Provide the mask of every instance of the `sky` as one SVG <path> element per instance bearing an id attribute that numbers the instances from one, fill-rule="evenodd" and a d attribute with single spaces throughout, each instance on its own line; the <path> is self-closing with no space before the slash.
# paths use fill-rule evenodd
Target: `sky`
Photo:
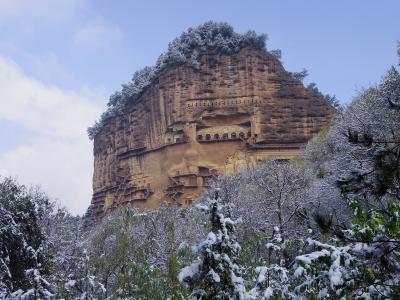
<path id="1" fill-rule="evenodd" d="M 92 142 L 87 138 L 86 128 L 94 123 L 106 106 L 109 95 L 130 80 L 134 71 L 147 65 L 153 65 L 160 53 L 165 51 L 169 42 L 187 28 L 196 26 L 209 20 L 229 22 L 240 34 L 250 29 L 268 35 L 267 50 L 281 49 L 284 68 L 293 72 L 306 68 L 310 74 L 304 83 L 315 82 L 322 92 L 336 95 L 342 104 L 346 104 L 364 87 L 377 83 L 391 65 L 397 64 L 396 49 L 396 40 L 400 40 L 400 0 L 377 1 L 353 0 L 323 1 L 319 0 L 233 1 L 219 0 L 186 1 L 58 0 L 0 0 L 0 175 L 16 177 L 19 182 L 29 185 L 40 185 L 49 196 L 68 208 L 74 214 L 83 214 L 90 203 L 93 167 Z"/>

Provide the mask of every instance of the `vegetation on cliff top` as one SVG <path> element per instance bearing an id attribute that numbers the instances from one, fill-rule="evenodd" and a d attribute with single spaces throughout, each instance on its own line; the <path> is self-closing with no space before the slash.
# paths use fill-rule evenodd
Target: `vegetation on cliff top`
<path id="1" fill-rule="evenodd" d="M 213 50 L 219 53 L 230 54 L 239 52 L 243 48 L 266 49 L 266 35 L 262 34 L 258 35 L 255 31 L 249 31 L 244 34 L 240 34 L 235 32 L 232 26 L 224 22 L 217 22 L 209 21 L 195 28 L 190 28 L 179 36 L 169 43 L 167 51 L 159 56 L 155 66 L 148 66 L 135 72 L 131 81 L 122 85 L 122 90 L 114 93 L 110 97 L 107 110 L 101 115 L 100 120 L 95 122 L 93 126 L 88 128 L 89 139 L 93 139 L 101 130 L 107 120 L 123 113 L 128 104 L 134 103 L 138 99 L 142 93 L 160 73 L 164 69 L 171 66 L 188 65 L 197 70 L 200 66 L 199 58 L 201 53 L 209 50 Z"/>

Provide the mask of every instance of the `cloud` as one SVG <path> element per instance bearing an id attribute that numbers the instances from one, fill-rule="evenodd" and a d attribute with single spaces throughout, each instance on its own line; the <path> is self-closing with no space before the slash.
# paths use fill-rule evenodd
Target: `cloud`
<path id="1" fill-rule="evenodd" d="M 31 71 L 33 75 L 46 83 L 50 83 L 59 82 L 65 84 L 67 84 L 75 81 L 74 77 L 68 72 L 57 56 L 54 53 L 50 52 L 39 56 L 28 55 L 28 61 L 27 65 L 31 67 Z"/>
<path id="2" fill-rule="evenodd" d="M 83 139 L 69 140 L 54 140 L 42 138 L 35 138 L 26 145 L 21 146 L 6 153 L 0 154 L 0 173 L 4 176 L 15 176 L 21 182 L 25 184 L 40 185 L 53 199 L 57 199 L 61 204 L 65 206 L 74 214 L 82 214 L 90 204 L 91 194 L 91 185 L 93 162 L 91 145 Z"/>
<path id="3" fill-rule="evenodd" d="M 9 22 L 10 20 L 18 23 L 21 22 L 27 23 L 45 21 L 43 20 L 63 21 L 74 16 L 77 11 L 84 9 L 87 5 L 86 0 L 39 0 L 35 1 L 27 0 L 0 0 L 0 22 Z"/>
<path id="4" fill-rule="evenodd" d="M 28 77 L 24 74 L 17 64 L 12 61 L 0 56 L 0 98 L 3 103 L 0 107 L 0 119 L 4 119 L 21 123 L 27 128 L 38 133 L 54 137 L 67 138 L 73 138 L 82 134 L 82 125 L 87 126 L 99 115 L 99 110 L 94 103 L 93 98 L 94 95 L 87 92 L 66 91 L 54 86 L 48 86 L 43 84 L 39 81 Z"/>
<path id="5" fill-rule="evenodd" d="M 14 123 L 16 127 L 23 127 L 30 133 L 28 139 L 21 145 L 0 154 L 0 174 L 4 176 L 17 176 L 23 184 L 40 184 L 52 197 L 56 197 L 74 213 L 83 213 L 90 202 L 93 161 L 92 154 L 92 144 L 86 136 L 86 128 L 94 122 L 101 112 L 100 99 L 105 97 L 88 91 L 71 91 L 48 85 L 27 76 L 15 62 L 0 56 L 0 120 Z"/>
<path id="6" fill-rule="evenodd" d="M 7 38 L 20 48 L 19 44 L 24 44 L 27 38 L 34 38 L 38 36 L 53 35 L 57 35 L 61 36 L 66 40 L 70 40 L 73 46 L 82 50 L 82 48 L 98 48 L 110 45 L 117 42 L 121 39 L 121 31 L 119 27 L 105 22 L 102 17 L 95 8 L 91 0 L 38 0 L 34 1 L 30 0 L 0 0 L 0 31 L 3 33 L 1 39 Z M 5 43 L 0 40 L 0 46 Z M 80 20 L 86 20 L 84 23 Z"/>
<path id="7" fill-rule="evenodd" d="M 108 47 L 120 41 L 122 36 L 121 30 L 117 27 L 106 23 L 100 18 L 96 19 L 88 22 L 81 27 L 73 36 L 72 42 L 74 47 L 82 48 L 90 50 L 99 48 Z"/>

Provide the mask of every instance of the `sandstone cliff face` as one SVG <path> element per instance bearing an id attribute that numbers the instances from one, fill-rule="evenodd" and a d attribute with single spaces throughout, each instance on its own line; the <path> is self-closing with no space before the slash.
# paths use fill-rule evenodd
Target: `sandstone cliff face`
<path id="1" fill-rule="evenodd" d="M 128 110 L 123 116 L 110 119 L 94 140 L 94 165 L 92 210 L 98 218 L 108 210 L 127 203 L 140 207 L 154 208 L 164 201 L 186 206 L 191 204 L 216 175 L 234 172 L 268 157 L 289 158 L 299 154 L 299 149 L 314 135 L 324 128 L 328 127 L 334 111 L 326 102 L 305 89 L 302 83 L 292 78 L 283 68 L 280 62 L 270 54 L 264 51 L 245 49 L 236 54 L 228 55 L 209 53 L 201 56 L 201 70 L 195 70 L 185 65 L 164 70 L 157 79 Z"/>

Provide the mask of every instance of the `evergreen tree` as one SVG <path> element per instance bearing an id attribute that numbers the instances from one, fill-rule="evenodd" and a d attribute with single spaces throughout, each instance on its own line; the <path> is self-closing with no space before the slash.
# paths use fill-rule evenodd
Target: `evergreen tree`
<path id="1" fill-rule="evenodd" d="M 289 297 L 289 292 L 290 282 L 289 278 L 290 270 L 286 267 L 285 258 L 285 253 L 286 243 L 281 236 L 279 228 L 275 227 L 273 230 L 273 234 L 267 245 L 268 253 L 267 260 L 264 262 L 268 265 L 257 267 L 255 271 L 258 275 L 256 284 L 250 293 L 253 299 L 260 299 L 264 300 L 269 299 L 284 299 Z"/>
<path id="2" fill-rule="evenodd" d="M 103 285 L 94 274 L 94 270 L 90 263 L 90 258 L 86 249 L 84 249 L 77 264 L 73 274 L 70 274 L 68 282 L 64 285 L 69 292 L 71 297 L 75 299 L 93 299 L 103 295 L 106 291 Z"/>
<path id="3" fill-rule="evenodd" d="M 331 178 L 339 177 L 337 183 L 343 198 L 351 209 L 354 217 L 350 228 L 337 231 L 324 242 L 308 238 L 309 253 L 297 257 L 294 275 L 303 279 L 295 289 L 295 293 L 308 297 L 316 296 L 321 299 L 345 298 L 368 299 L 398 299 L 400 295 L 400 152 L 400 121 L 398 103 L 400 103 L 400 75 L 393 66 L 379 85 L 362 92 L 344 112 L 334 128 L 330 138 L 335 147 L 330 165 Z"/>
<path id="4" fill-rule="evenodd" d="M 340 178 L 337 182 L 342 192 L 351 198 L 360 197 L 366 205 L 379 205 L 383 210 L 387 197 L 400 198 L 400 116 L 399 112 L 400 96 L 400 74 L 393 66 L 377 88 L 371 88 L 363 92 L 345 113 L 341 122 L 337 128 L 337 137 L 340 142 L 338 149 L 338 157 L 337 162 L 342 170 L 338 172 Z"/>
<path id="5" fill-rule="evenodd" d="M 208 201 L 208 207 L 201 207 L 210 214 L 211 230 L 204 241 L 197 247 L 198 258 L 189 266 L 182 269 L 179 275 L 180 282 L 188 283 L 193 291 L 191 295 L 192 299 L 244 299 L 248 298 L 244 285 L 240 269 L 236 262 L 240 250 L 240 246 L 237 242 L 234 232 L 235 221 L 228 217 L 224 217 L 224 213 L 229 213 L 229 204 L 223 203 L 219 195 L 219 189 L 216 189 L 214 199 Z"/>
<path id="6" fill-rule="evenodd" d="M 14 179 L 9 178 L 5 178 L 0 181 L 0 291 L 0 297 L 5 297 L 15 291 L 19 290 L 19 295 L 30 291 L 35 295 L 43 293 L 51 293 L 47 291 L 49 285 L 42 275 L 47 271 L 45 268 L 46 260 L 42 252 L 46 242 L 39 223 L 40 215 L 39 211 L 44 196 L 35 194 L 24 186 L 17 183 Z"/>

